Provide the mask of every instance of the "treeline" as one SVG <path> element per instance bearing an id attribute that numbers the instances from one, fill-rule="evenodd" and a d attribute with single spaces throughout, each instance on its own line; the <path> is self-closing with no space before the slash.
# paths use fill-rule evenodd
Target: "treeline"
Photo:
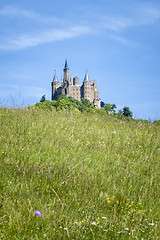
<path id="1" fill-rule="evenodd" d="M 132 113 L 129 108 L 125 106 L 124 108 L 117 113 L 115 109 L 117 108 L 115 104 L 113 104 L 101 102 L 101 108 L 99 109 L 95 108 L 93 103 L 91 102 L 87 99 L 82 98 L 81 101 L 76 100 L 69 96 L 68 98 L 66 95 L 61 95 L 57 97 L 57 100 L 50 101 L 45 99 L 45 95 L 43 95 L 39 103 L 36 103 L 33 107 L 39 108 L 45 110 L 51 110 L 56 109 L 56 111 L 64 110 L 73 110 L 78 111 L 84 113 L 84 112 L 88 112 L 92 113 L 97 112 L 101 114 L 102 115 L 106 115 L 106 114 L 110 115 L 114 115 L 120 117 L 132 117 Z"/>

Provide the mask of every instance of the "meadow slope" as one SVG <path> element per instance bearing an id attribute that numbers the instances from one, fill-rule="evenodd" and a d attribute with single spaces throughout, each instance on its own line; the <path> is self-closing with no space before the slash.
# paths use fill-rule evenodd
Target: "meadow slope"
<path id="1" fill-rule="evenodd" d="M 160 182 L 160 169 L 159 165 L 160 153 L 160 127 L 147 122 L 124 119 L 118 119 L 112 116 L 86 113 L 61 111 L 45 111 L 33 109 L 12 109 L 0 108 L 0 239 L 27 239 L 107 239 L 159 239 L 160 196 L 159 192 Z M 43 213 L 41 217 L 35 214 L 35 209 Z"/>

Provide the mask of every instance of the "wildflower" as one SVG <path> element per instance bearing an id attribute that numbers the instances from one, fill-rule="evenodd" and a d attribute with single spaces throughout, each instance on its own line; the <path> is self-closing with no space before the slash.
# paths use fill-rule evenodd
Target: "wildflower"
<path id="1" fill-rule="evenodd" d="M 149 225 L 154 226 L 154 223 L 149 223 Z"/>
<path id="2" fill-rule="evenodd" d="M 94 221 L 93 220 L 92 225 L 96 225 L 98 224 Z"/>
<path id="3" fill-rule="evenodd" d="M 102 219 L 108 219 L 106 217 L 102 217 Z"/>
<path id="4" fill-rule="evenodd" d="M 139 204 L 140 205 L 141 205 L 140 201 Z"/>
<path id="5" fill-rule="evenodd" d="M 116 131 L 114 131 L 114 134 L 116 134 Z"/>
<path id="6" fill-rule="evenodd" d="M 39 210 L 35 210 L 35 214 L 39 216 L 40 218 L 42 216 L 41 212 Z"/>

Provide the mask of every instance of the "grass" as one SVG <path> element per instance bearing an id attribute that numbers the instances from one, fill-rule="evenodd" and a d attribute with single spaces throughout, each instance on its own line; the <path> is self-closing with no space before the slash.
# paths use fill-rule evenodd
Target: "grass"
<path id="1" fill-rule="evenodd" d="M 112 116 L 101 116 L 97 114 L 83 114 L 64 111 L 53 112 L 30 109 L 12 109 L 0 108 L 0 115 L 0 231 L 0 239 L 69 239 L 159 239 L 159 234 L 160 196 L 159 192 L 160 182 L 159 178 L 160 172 L 159 164 L 160 152 L 160 127 L 148 122 L 121 119 L 117 119 Z M 35 214 L 35 210 L 39 210 L 42 214 L 42 218 Z"/>

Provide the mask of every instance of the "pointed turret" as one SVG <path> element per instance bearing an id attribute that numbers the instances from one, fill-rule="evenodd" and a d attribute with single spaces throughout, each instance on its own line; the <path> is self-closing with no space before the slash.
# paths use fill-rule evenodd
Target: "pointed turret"
<path id="1" fill-rule="evenodd" d="M 87 70 L 86 72 L 86 76 L 85 74 L 84 82 L 86 82 L 90 81 L 89 78 Z"/>
<path id="2" fill-rule="evenodd" d="M 55 72 L 52 83 L 51 82 L 52 89 L 52 93 L 51 98 L 52 100 L 56 100 L 57 92 L 58 87 L 59 89 L 59 84 L 60 84 L 57 77 L 56 72 L 55 70 Z"/>
<path id="3" fill-rule="evenodd" d="M 67 58 L 65 62 L 64 70 L 69 69 L 67 61 Z"/>
<path id="4" fill-rule="evenodd" d="M 54 74 L 53 82 L 58 82 L 58 77 L 57 79 L 56 70 L 55 72 L 55 76 Z"/>
<path id="5" fill-rule="evenodd" d="M 69 81 L 69 69 L 67 61 L 67 60 L 66 58 L 64 69 L 63 68 L 64 74 L 64 81 Z"/>

